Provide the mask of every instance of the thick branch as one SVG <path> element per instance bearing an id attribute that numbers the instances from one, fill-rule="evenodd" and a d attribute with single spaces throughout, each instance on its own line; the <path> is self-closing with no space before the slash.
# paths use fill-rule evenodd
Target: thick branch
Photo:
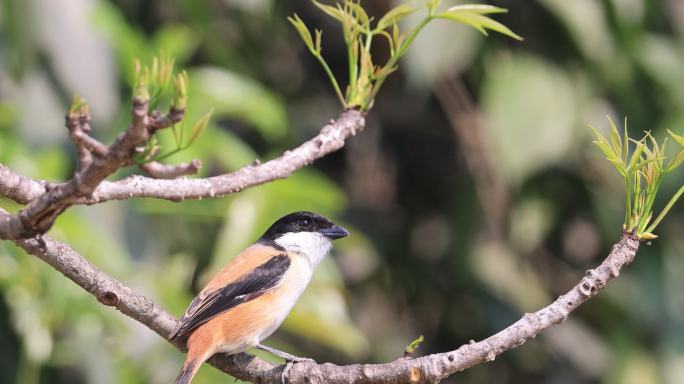
<path id="1" fill-rule="evenodd" d="M 277 158 L 261 164 L 248 165 L 234 172 L 201 179 L 186 179 L 162 180 L 140 176 L 132 176 L 117 182 L 102 181 L 89 197 L 82 197 L 75 200 L 73 204 L 94 204 L 112 200 L 122 200 L 134 197 L 144 197 L 180 201 L 186 199 L 194 199 L 215 197 L 237 192 L 246 188 L 287 177 L 297 170 L 330 153 L 343 147 L 346 139 L 361 131 L 365 126 L 365 114 L 356 110 L 347 110 L 341 114 L 339 118 L 322 128 L 318 135 Z M 12 199 L 20 198 L 23 203 L 40 197 L 39 183 L 5 186 L 5 179 L 0 177 L 0 193 L 10 187 L 14 190 Z"/>
<path id="2" fill-rule="evenodd" d="M 46 192 L 45 186 L 48 183 L 35 181 L 28 177 L 12 172 L 9 168 L 4 165 L 0 164 L 0 195 L 11 199 L 20 204 L 26 204 Z"/>
<path id="3" fill-rule="evenodd" d="M 497 355 L 525 343 L 550 326 L 562 323 L 572 311 L 604 288 L 609 281 L 618 276 L 621 268 L 633 261 L 639 246 L 639 240 L 632 234 L 623 234 L 619 242 L 615 244 L 606 259 L 596 268 L 588 271 L 583 279 L 567 293 L 548 306 L 536 312 L 525 314 L 520 320 L 496 334 L 480 342 L 472 342 L 452 351 L 411 359 L 402 358 L 386 364 L 360 364 L 341 366 L 329 363 L 299 363 L 294 365 L 288 375 L 288 383 L 435 383 L 452 374 L 484 362 L 493 361 Z M 166 339 L 176 322 L 172 316 L 145 297 L 138 294 L 98 269 L 68 246 L 45 236 L 40 239 L 13 240 L 30 254 L 36 255 L 92 294 L 105 305 L 115 306 L 121 312 L 147 326 Z M 209 361 L 212 365 L 241 379 L 259 383 L 280 383 L 283 366 L 278 366 L 247 354 L 241 354 L 233 357 L 215 356 Z M 8 214 L 0 209 L 0 220 Z M 175 344 L 179 349 L 183 349 L 182 345 Z"/>

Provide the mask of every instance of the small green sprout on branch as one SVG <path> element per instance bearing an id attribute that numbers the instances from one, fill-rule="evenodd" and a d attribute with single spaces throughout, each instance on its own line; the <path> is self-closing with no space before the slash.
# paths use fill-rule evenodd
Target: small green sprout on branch
<path id="1" fill-rule="evenodd" d="M 388 12 L 376 22 L 365 11 L 358 0 L 345 0 L 332 6 L 313 0 L 313 4 L 326 14 L 340 23 L 347 52 L 349 80 L 344 93 L 323 56 L 321 43 L 322 31 L 316 29 L 313 36 L 303 21 L 296 14 L 288 19 L 298 32 L 311 54 L 319 61 L 331 82 L 337 96 L 344 108 L 358 108 L 363 111 L 370 110 L 376 95 L 387 77 L 397 69 L 397 62 L 406 52 L 422 29 L 432 20 L 442 19 L 468 25 L 487 35 L 487 29 L 509 36 L 517 40 L 523 39 L 507 27 L 487 16 L 488 14 L 505 13 L 506 9 L 489 5 L 477 4 L 461 5 L 452 7 L 440 12 L 437 10 L 442 0 L 428 0 L 419 5 L 414 2 L 399 5 Z M 390 57 L 382 66 L 373 61 L 371 50 L 375 38 L 385 39 L 389 45 Z M 406 32 L 401 32 L 398 22 L 421 9 L 425 9 L 427 14 L 421 22 Z"/>
<path id="2" fill-rule="evenodd" d="M 666 161 L 665 150 L 667 139 L 666 137 L 661 144 L 648 132 L 639 140 L 630 139 L 627 133 L 627 123 L 626 118 L 622 137 L 613 121 L 609 117 L 610 127 L 610 133 L 608 139 L 591 126 L 598 140 L 593 142 L 599 147 L 608 160 L 617 170 L 623 178 L 626 195 L 626 204 L 624 229 L 629 232 L 633 232 L 642 240 L 651 240 L 658 237 L 653 232 L 657 226 L 684 192 L 684 184 L 679 188 L 659 214 L 653 219 L 653 206 L 662 181 L 663 177 L 679 167 L 684 161 L 684 138 L 668 130 L 669 135 L 682 147 L 671 160 Z"/>
<path id="3" fill-rule="evenodd" d="M 151 66 L 141 64 L 139 60 L 134 61 L 135 75 L 133 89 L 134 97 L 148 102 L 150 114 L 154 118 L 162 115 L 157 112 L 158 106 L 165 102 L 169 104 L 170 114 L 183 113 L 187 104 L 189 84 L 189 76 L 185 70 L 174 75 L 175 59 L 162 51 L 158 56 L 153 57 Z M 140 164 L 163 160 L 189 147 L 198 137 L 208 124 L 213 110 L 210 110 L 197 121 L 192 127 L 189 134 L 185 133 L 185 120 L 170 125 L 175 147 L 164 153 L 160 153 L 160 141 L 158 135 L 163 131 L 155 131 L 153 136 L 147 143 L 144 151 L 135 156 L 135 161 Z M 169 89 L 173 91 L 169 95 Z"/>
<path id="4" fill-rule="evenodd" d="M 403 356 L 406 358 L 411 358 L 415 356 L 415 352 L 416 350 L 424 340 L 424 336 L 421 334 L 418 338 L 410 342 L 405 349 L 404 352 Z"/>

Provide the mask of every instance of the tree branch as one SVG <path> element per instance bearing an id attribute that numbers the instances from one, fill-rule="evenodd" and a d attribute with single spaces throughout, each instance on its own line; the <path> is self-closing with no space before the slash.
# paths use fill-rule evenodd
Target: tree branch
<path id="1" fill-rule="evenodd" d="M 180 201 L 186 199 L 193 199 L 217 197 L 240 191 L 246 188 L 287 177 L 297 170 L 330 153 L 343 147 L 346 139 L 363 130 L 365 126 L 365 113 L 352 109 L 343 112 L 337 119 L 324 126 L 317 136 L 276 158 L 264 163 L 248 165 L 234 172 L 206 178 L 190 179 L 160 180 L 137 175 L 115 182 L 102 181 L 89 196 L 80 197 L 70 202 L 74 204 L 94 204 L 112 200 L 123 200 L 134 197 L 144 197 Z M 23 203 L 39 198 L 45 192 L 36 181 L 27 182 L 27 178 L 13 173 L 5 167 L 0 166 L 0 192 L 16 201 Z M 0 228 L 0 239 L 3 232 Z"/>
<path id="2" fill-rule="evenodd" d="M 154 178 L 161 179 L 174 179 L 180 176 L 195 174 L 199 172 L 202 162 L 196 159 L 191 162 L 172 165 L 166 164 L 160 162 L 154 161 L 142 164 L 139 167 L 148 174 Z"/>
<path id="3" fill-rule="evenodd" d="M 288 382 L 297 384 L 336 383 L 435 383 L 455 373 L 479 364 L 492 361 L 500 354 L 508 350 L 522 345 L 550 326 L 562 323 L 572 311 L 602 290 L 609 281 L 617 277 L 623 267 L 633 261 L 639 246 L 639 241 L 632 233 L 624 233 L 606 258 L 597 268 L 589 270 L 579 283 L 548 306 L 533 313 L 527 313 L 518 321 L 496 334 L 480 342 L 472 342 L 452 351 L 412 359 L 402 358 L 386 364 L 358 364 L 343 366 L 327 363 L 299 363 L 294 365 L 288 375 Z M 113 306 L 126 315 L 145 325 L 166 339 L 177 322 L 173 317 L 149 299 L 135 292 L 95 267 L 70 247 L 47 236 L 36 239 L 18 239 L 13 241 L 27 252 L 40 258 L 90 293 L 105 305 Z M 248 354 L 241 354 L 234 356 L 216 355 L 210 360 L 210 364 L 240 379 L 260 383 L 280 383 L 284 366 L 270 363 Z M 184 351 L 184 340 L 179 340 L 173 345 Z M 0 221 L 9 215 L 0 208 Z"/>
<path id="4" fill-rule="evenodd" d="M 47 182 L 37 182 L 28 177 L 15 173 L 3 164 L 0 164 L 0 196 L 4 196 L 20 204 L 26 204 L 46 192 Z"/>
<path id="5" fill-rule="evenodd" d="M 133 101 L 132 120 L 127 130 L 119 135 L 113 144 L 107 147 L 91 138 L 86 138 L 89 129 L 88 122 L 89 118 L 87 107 L 84 106 L 75 111 L 71 110 L 66 119 L 66 124 L 77 147 L 79 162 L 76 172 L 70 180 L 49 189 L 26 205 L 21 211 L 0 222 L 0 238 L 5 239 L 29 238 L 46 232 L 62 212 L 77 202 L 79 198 L 88 197 L 105 178 L 130 162 L 139 146 L 144 145 L 157 127 L 150 124 L 151 118 L 148 114 L 148 100 L 135 97 Z M 182 118 L 182 113 L 173 115 L 178 119 Z"/>

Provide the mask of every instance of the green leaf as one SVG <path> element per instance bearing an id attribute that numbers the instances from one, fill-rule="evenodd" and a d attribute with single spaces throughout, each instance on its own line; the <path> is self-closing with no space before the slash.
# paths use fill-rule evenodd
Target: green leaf
<path id="1" fill-rule="evenodd" d="M 139 60 L 136 59 L 134 63 L 135 70 L 134 93 L 134 97 L 144 100 L 149 100 L 150 96 L 148 88 L 150 75 L 149 72 L 149 67 L 142 65 Z"/>
<path id="2" fill-rule="evenodd" d="M 188 141 L 185 145 L 185 147 L 190 146 L 204 130 L 209 122 L 214 109 L 212 108 L 195 123 L 193 127 Z"/>
<path id="3" fill-rule="evenodd" d="M 295 13 L 294 18 L 290 17 L 287 18 L 290 23 L 295 27 L 308 49 L 314 54 L 315 54 L 314 42 L 311 34 L 309 30 L 299 16 Z"/>
<path id="4" fill-rule="evenodd" d="M 376 30 L 384 30 L 389 27 L 418 10 L 418 7 L 411 4 L 401 4 L 386 13 L 378 22 L 376 26 Z"/>
<path id="5" fill-rule="evenodd" d="M 614 165 L 618 172 L 624 176 L 626 176 L 626 173 L 624 161 L 616 154 L 614 148 L 610 144 L 606 138 L 597 131 L 594 127 L 590 126 L 590 127 L 594 132 L 598 140 L 593 141 L 599 148 L 610 162 Z"/>
<path id="6" fill-rule="evenodd" d="M 179 110 L 183 110 L 186 108 L 188 93 L 189 82 L 189 78 L 187 72 L 183 69 L 173 80 L 174 92 L 174 96 L 172 104 L 175 108 Z"/>
<path id="7" fill-rule="evenodd" d="M 615 153 L 618 157 L 622 157 L 622 150 L 623 152 L 622 144 L 622 140 L 619 134 L 619 132 L 615 124 L 609 116 L 608 118 L 610 125 L 610 141 Z"/>
<path id="8" fill-rule="evenodd" d="M 420 345 L 424 340 L 424 336 L 420 335 L 418 338 L 409 343 L 409 345 L 405 348 L 404 355 L 405 357 L 414 355 L 415 351 Z"/>
<path id="9" fill-rule="evenodd" d="M 676 134 L 668 129 L 669 130 L 667 130 L 670 136 L 679 144 L 684 147 L 684 137 L 677 134 Z"/>
<path id="10" fill-rule="evenodd" d="M 678 152 L 673 159 L 668 165 L 665 171 L 665 172 L 669 172 L 675 169 L 681 165 L 684 160 L 684 149 Z"/>
<path id="11" fill-rule="evenodd" d="M 640 141 L 636 142 L 636 146 L 631 158 L 631 159 L 627 168 L 627 173 L 632 174 L 636 172 L 638 163 L 640 159 L 644 149 L 644 143 Z"/>
<path id="12" fill-rule="evenodd" d="M 331 17 L 339 21 L 343 21 L 344 15 L 344 11 L 338 6 L 336 7 L 328 5 L 323 4 L 315 0 L 312 0 L 312 3 L 318 8 Z"/>
<path id="13" fill-rule="evenodd" d="M 487 29 L 506 35 L 522 42 L 523 38 L 513 32 L 507 27 L 500 23 L 484 15 L 495 13 L 503 13 L 508 11 L 506 9 L 487 5 L 463 5 L 453 7 L 436 15 L 436 17 L 453 21 L 468 25 L 476 29 L 486 36 L 488 36 Z"/>
<path id="14" fill-rule="evenodd" d="M 88 107 L 88 105 L 85 99 L 78 95 L 74 95 L 71 105 L 69 109 L 69 115 L 75 114 L 79 113 L 83 111 L 87 111 Z"/>
<path id="15" fill-rule="evenodd" d="M 507 9 L 490 5 L 480 4 L 466 4 L 464 5 L 460 5 L 449 8 L 446 12 L 458 12 L 478 14 L 482 15 L 489 14 L 503 13 L 507 13 L 508 11 Z"/>
<path id="16" fill-rule="evenodd" d="M 373 83 L 374 68 L 371 57 L 371 55 L 359 42 L 359 49 L 361 53 L 360 58 L 360 70 L 356 86 L 357 92 L 354 99 L 350 101 L 350 105 L 354 105 L 363 106 L 366 99 L 370 95 Z"/>
<path id="17" fill-rule="evenodd" d="M 357 21 L 358 21 L 363 25 L 368 25 L 370 21 L 370 20 L 367 14 L 363 8 L 363 7 L 359 5 L 359 4 L 352 1 L 348 1 L 344 4 L 347 6 L 352 10 L 356 17 Z"/>

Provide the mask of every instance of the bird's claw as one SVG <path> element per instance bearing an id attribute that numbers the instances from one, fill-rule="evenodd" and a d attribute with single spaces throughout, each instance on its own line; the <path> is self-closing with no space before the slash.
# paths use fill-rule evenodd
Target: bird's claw
<path id="1" fill-rule="evenodd" d="M 295 363 L 317 363 L 314 359 L 302 357 L 292 356 L 292 358 L 286 360 L 286 364 L 281 375 L 281 383 L 286 384 L 289 379 L 289 373 Z"/>
<path id="2" fill-rule="evenodd" d="M 290 363 L 316 363 L 315 359 L 304 357 L 293 356 L 293 358 L 286 360 Z"/>

